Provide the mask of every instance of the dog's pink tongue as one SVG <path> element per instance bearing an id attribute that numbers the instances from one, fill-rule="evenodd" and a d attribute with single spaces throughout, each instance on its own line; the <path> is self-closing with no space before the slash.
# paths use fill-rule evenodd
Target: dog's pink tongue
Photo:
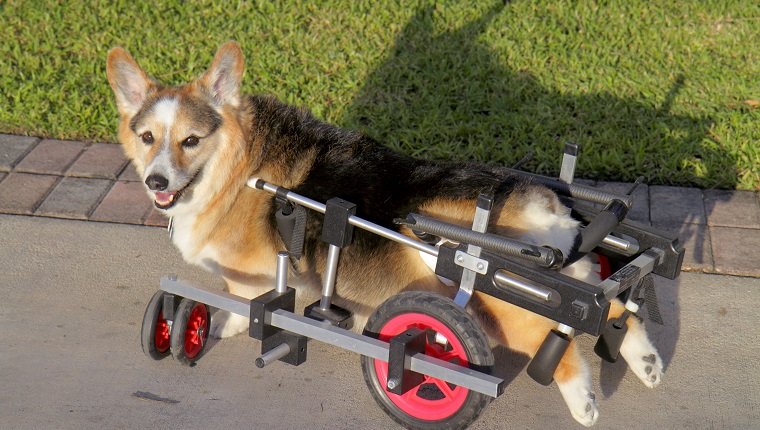
<path id="1" fill-rule="evenodd" d="M 155 195 L 155 201 L 161 205 L 166 205 L 172 202 L 176 193 L 174 192 L 156 192 Z"/>

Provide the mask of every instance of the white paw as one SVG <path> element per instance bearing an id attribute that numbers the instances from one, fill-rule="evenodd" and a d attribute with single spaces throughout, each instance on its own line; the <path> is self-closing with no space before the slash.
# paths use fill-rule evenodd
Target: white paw
<path id="1" fill-rule="evenodd" d="M 563 384 L 558 384 L 561 393 L 574 419 L 587 428 L 595 424 L 599 417 L 599 412 L 594 393 L 590 390 L 590 379 L 579 376 Z"/>
<path id="2" fill-rule="evenodd" d="M 631 370 L 642 382 L 646 387 L 653 388 L 661 383 L 663 372 L 663 367 L 662 360 L 654 347 L 649 340 L 642 326 L 637 326 L 635 329 L 631 328 L 627 334 L 621 346 L 620 352 Z"/>
<path id="3" fill-rule="evenodd" d="M 249 327 L 249 318 L 219 310 L 213 314 L 211 322 L 210 336 L 221 339 L 233 336 L 248 331 Z"/>
<path id="4" fill-rule="evenodd" d="M 639 357 L 634 357 L 630 359 L 626 358 L 626 361 L 633 372 L 642 382 L 646 387 L 653 388 L 660 384 L 663 372 L 662 369 L 662 361 L 656 351 L 650 353 Z"/>

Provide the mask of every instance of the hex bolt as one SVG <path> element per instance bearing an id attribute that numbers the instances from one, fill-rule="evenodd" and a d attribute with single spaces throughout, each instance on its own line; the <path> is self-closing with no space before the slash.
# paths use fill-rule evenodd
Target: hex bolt
<path id="1" fill-rule="evenodd" d="M 462 262 L 464 261 L 464 257 L 461 255 L 460 255 L 456 258 L 457 262 L 463 263 Z"/>
<path id="2" fill-rule="evenodd" d="M 388 380 L 387 385 L 388 389 L 391 390 L 395 389 L 398 386 L 399 382 L 396 378 L 392 378 Z"/>
<path id="3" fill-rule="evenodd" d="M 478 270 L 483 270 L 485 266 L 484 265 L 483 263 L 477 263 L 477 265 L 476 266 Z"/>

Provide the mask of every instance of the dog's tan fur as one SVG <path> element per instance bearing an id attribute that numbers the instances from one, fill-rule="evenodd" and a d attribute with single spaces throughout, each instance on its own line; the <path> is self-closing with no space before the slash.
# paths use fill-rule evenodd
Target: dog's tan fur
<path id="1" fill-rule="evenodd" d="M 126 51 L 117 47 L 109 52 L 106 74 L 115 94 L 120 115 L 118 138 L 143 179 L 150 174 L 147 170 L 164 150 L 172 171 L 185 180 L 202 169 L 202 177 L 189 180 L 176 205 L 166 211 L 174 220 L 174 242 L 188 262 L 203 266 L 223 276 L 231 293 L 251 298 L 273 287 L 275 253 L 283 246 L 270 218 L 273 202 L 272 195 L 246 187 L 246 180 L 252 176 L 289 188 L 296 187 L 306 179 L 317 155 L 315 150 L 306 150 L 292 163 L 278 163 L 265 159 L 266 135 L 258 127 L 257 111 L 246 107 L 246 100 L 238 92 L 243 73 L 243 55 L 237 44 L 230 42 L 221 47 L 208 71 L 197 80 L 179 88 L 165 88 L 149 78 Z M 393 242 L 386 241 L 371 250 L 347 247 L 341 256 L 336 289 L 337 302 L 358 314 L 358 329 L 363 326 L 362 320 L 388 297 L 408 289 L 430 290 L 451 297 L 454 290 L 440 281 L 416 251 Z M 476 292 L 469 309 L 480 321 L 487 334 L 500 344 L 532 356 L 547 333 L 555 324 L 547 319 L 487 295 Z M 571 223 L 567 210 L 553 193 L 544 188 L 530 185 L 518 188 L 499 201 L 493 213 L 489 231 L 516 238 L 530 236 L 536 224 L 533 217 L 549 214 Z M 592 425 L 598 416 L 585 364 L 573 343 L 563 358 L 554 376 L 575 418 L 584 425 Z M 416 211 L 464 226 L 471 225 L 475 208 L 475 198 L 453 198 L 441 195 L 421 203 Z M 326 257 L 326 247 L 318 247 L 300 268 L 302 288 L 317 288 Z M 209 104 L 221 119 L 221 126 L 216 130 L 205 129 L 192 119 L 201 113 L 191 110 L 199 101 Z M 175 109 L 171 123 L 159 112 L 144 111 L 144 107 L 157 100 L 168 100 L 168 106 Z M 242 328 L 227 321 L 214 329 L 217 335 L 230 335 Z M 202 144 L 192 148 L 183 148 L 181 142 L 190 135 L 201 136 Z M 148 146 L 140 140 L 142 130 L 150 130 L 156 142 Z M 609 316 L 616 317 L 623 311 L 623 305 L 615 300 Z M 645 333 L 636 319 L 629 319 L 631 332 Z M 636 341 L 646 351 L 653 349 L 644 335 Z M 559 246 L 547 232 L 547 245 Z"/>

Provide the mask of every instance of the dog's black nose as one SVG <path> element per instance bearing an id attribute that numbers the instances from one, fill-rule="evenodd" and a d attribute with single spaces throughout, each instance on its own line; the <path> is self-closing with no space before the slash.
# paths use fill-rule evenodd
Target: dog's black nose
<path id="1" fill-rule="evenodd" d="M 168 179 L 160 175 L 156 174 L 152 174 L 146 178 L 145 182 L 149 189 L 155 191 L 161 191 L 165 190 L 168 186 Z"/>

